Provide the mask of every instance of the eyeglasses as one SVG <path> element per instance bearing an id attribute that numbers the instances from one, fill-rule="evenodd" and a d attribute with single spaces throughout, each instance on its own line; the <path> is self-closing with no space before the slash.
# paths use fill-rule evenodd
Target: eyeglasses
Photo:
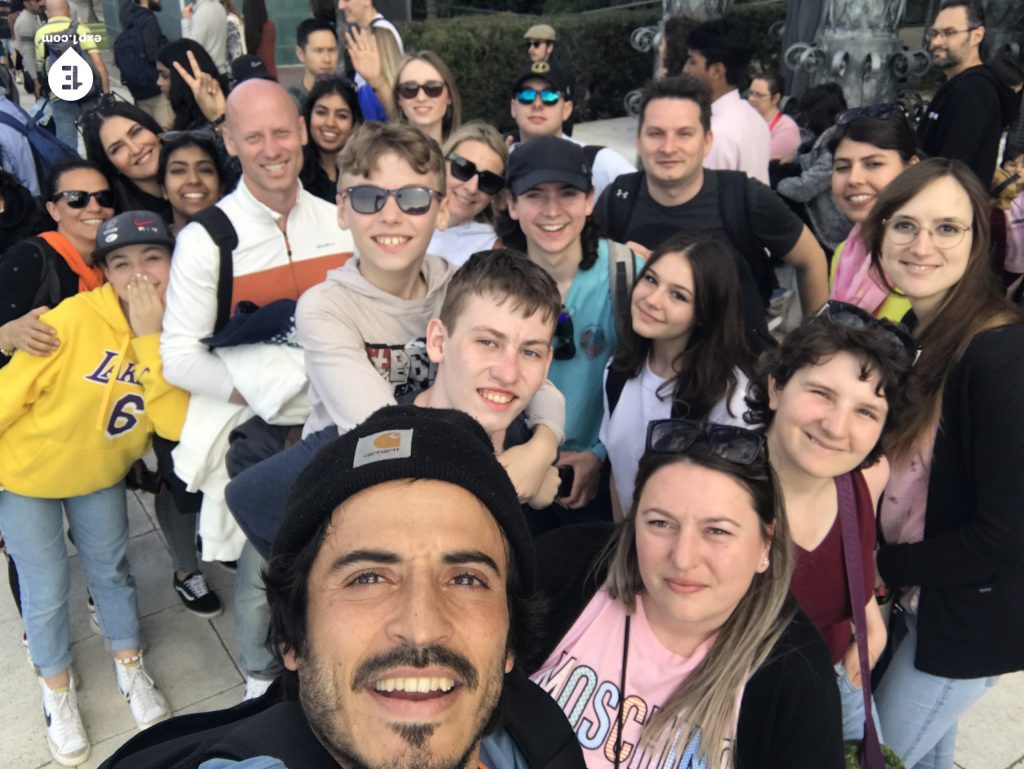
<path id="1" fill-rule="evenodd" d="M 441 193 L 428 187 L 418 186 L 407 186 L 397 189 L 387 189 L 374 185 L 359 185 L 346 188 L 344 191 L 355 211 L 361 214 L 374 214 L 382 210 L 388 198 L 393 196 L 401 212 L 412 215 L 423 215 L 428 212 L 435 197 L 442 197 Z"/>
<path id="2" fill-rule="evenodd" d="M 459 181 L 466 182 L 470 181 L 474 176 L 478 176 L 478 189 L 488 195 L 494 195 L 504 187 L 505 181 L 503 177 L 491 171 L 480 171 L 474 163 L 453 152 L 448 155 L 452 176 Z"/>
<path id="3" fill-rule="evenodd" d="M 912 219 L 904 217 L 895 217 L 883 221 L 892 243 L 896 245 L 909 245 L 917 240 L 919 234 L 923 230 L 928 232 L 935 247 L 941 250 L 951 249 L 957 247 L 964 241 L 966 233 L 973 228 L 953 222 L 942 222 L 934 227 L 923 227 Z"/>
<path id="4" fill-rule="evenodd" d="M 573 322 L 571 316 L 566 308 L 562 306 L 556 325 L 555 331 L 552 340 L 553 356 L 555 360 L 570 360 L 575 357 L 576 351 Z"/>
<path id="5" fill-rule="evenodd" d="M 956 35 L 970 32 L 978 28 L 977 26 L 969 26 L 968 28 L 961 30 L 957 30 L 952 28 L 948 28 L 940 30 L 932 29 L 925 33 L 925 38 L 926 42 L 930 42 L 936 39 L 948 39 Z"/>
<path id="6" fill-rule="evenodd" d="M 518 91 L 515 95 L 516 100 L 522 105 L 529 106 L 533 104 L 538 96 L 539 96 L 543 105 L 550 106 L 556 104 L 561 97 L 561 93 L 553 89 L 545 89 L 539 90 L 531 88 L 527 88 Z"/>
<path id="7" fill-rule="evenodd" d="M 445 83 L 441 81 L 428 81 L 422 84 L 410 81 L 397 84 L 397 91 L 400 98 L 408 100 L 416 98 L 420 90 L 422 90 L 428 98 L 438 98 L 444 93 Z"/>
<path id="8" fill-rule="evenodd" d="M 71 209 L 82 209 L 88 206 L 90 198 L 94 198 L 99 206 L 106 208 L 114 208 L 115 198 L 113 191 L 110 188 L 98 191 L 90 192 L 78 190 L 67 190 L 56 193 L 51 199 L 51 202 L 55 203 L 62 198 Z"/>
<path id="9" fill-rule="evenodd" d="M 857 118 L 863 116 L 883 120 L 887 119 L 896 114 L 904 115 L 903 106 L 897 103 L 881 103 L 869 106 L 852 108 L 842 113 L 836 120 L 836 125 L 840 126 L 845 125 Z"/>
<path id="10" fill-rule="evenodd" d="M 159 135 L 162 141 L 169 142 L 176 141 L 183 138 L 187 138 L 210 142 L 215 141 L 216 134 L 212 129 L 204 128 L 205 129 L 177 130 L 165 131 Z"/>
<path id="11" fill-rule="evenodd" d="M 836 300 L 828 300 L 815 316 L 824 317 L 835 325 L 854 330 L 875 329 L 879 331 L 898 349 L 907 355 L 911 366 L 916 364 L 922 349 L 919 343 L 903 326 L 884 319 L 879 319 L 859 306 Z"/>
<path id="12" fill-rule="evenodd" d="M 765 438 L 761 433 L 735 426 L 700 422 L 679 418 L 655 420 L 648 423 L 646 447 L 648 452 L 663 454 L 683 454 L 700 439 L 704 439 L 715 456 L 735 464 L 750 465 L 762 454 L 765 446 Z"/>
<path id="13" fill-rule="evenodd" d="M 540 47 L 547 44 L 549 41 L 539 40 L 528 40 L 528 48 Z"/>

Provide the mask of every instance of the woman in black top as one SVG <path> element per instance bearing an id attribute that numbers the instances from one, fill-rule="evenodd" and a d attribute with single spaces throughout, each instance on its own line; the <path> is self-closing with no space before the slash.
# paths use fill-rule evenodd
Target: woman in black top
<path id="1" fill-rule="evenodd" d="M 94 162 L 76 158 L 56 163 L 44 183 L 43 195 L 52 226 L 38 236 L 25 239 L 8 248 L 0 265 L 0 366 L 5 365 L 16 348 L 36 355 L 47 355 L 59 345 L 52 328 L 38 320 L 38 316 L 69 296 L 98 286 L 103 282 L 102 272 L 92 263 L 91 256 L 99 226 L 113 215 L 114 194 L 107 178 Z"/>
<path id="2" fill-rule="evenodd" d="M 884 540 L 877 557 L 878 570 L 906 612 L 908 631 L 882 680 L 876 698 L 884 740 L 911 768 L 952 769 L 957 720 L 1001 674 L 1024 669 L 1024 475 L 1024 326 L 1019 310 L 1004 298 L 989 261 L 990 199 L 974 174 L 960 161 L 933 157 L 905 170 L 881 193 L 863 226 L 868 251 L 893 288 L 908 296 L 911 306 L 910 320 L 923 351 L 908 380 L 908 403 L 902 426 L 887 450 L 892 469 L 878 516 Z"/>
<path id="3" fill-rule="evenodd" d="M 162 195 L 157 175 L 161 138 L 161 128 L 154 118 L 134 105 L 116 99 L 111 95 L 102 98 L 96 108 L 85 113 L 81 119 L 81 127 L 86 154 L 111 181 L 116 193 L 116 210 L 120 212 L 128 210 L 147 210 L 157 212 L 167 222 L 171 221 L 171 207 Z"/>
<path id="4" fill-rule="evenodd" d="M 364 121 L 354 86 L 348 80 L 335 76 L 317 78 L 304 103 L 304 113 L 308 134 L 308 141 L 304 148 L 304 159 L 300 179 L 306 190 L 332 204 L 336 202 L 338 173 L 337 157 L 353 130 Z"/>

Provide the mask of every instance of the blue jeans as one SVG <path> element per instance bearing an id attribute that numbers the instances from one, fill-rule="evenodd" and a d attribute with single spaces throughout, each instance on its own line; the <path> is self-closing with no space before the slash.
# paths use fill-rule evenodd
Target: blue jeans
<path id="1" fill-rule="evenodd" d="M 261 556 L 269 559 L 274 538 L 286 514 L 287 501 L 294 484 L 301 473 L 312 461 L 323 447 L 338 439 L 338 430 L 332 426 L 312 434 L 284 450 L 251 466 L 232 479 L 225 489 L 226 503 L 247 538 Z"/>
<path id="2" fill-rule="evenodd" d="M 236 627 L 236 638 L 239 649 L 239 663 L 246 676 L 264 679 L 274 679 L 281 671 L 281 666 L 271 652 L 267 642 L 270 623 L 270 613 L 261 572 L 266 563 L 250 542 L 246 543 L 238 560 L 235 578 L 234 608 Z"/>
<path id="3" fill-rule="evenodd" d="M 957 725 L 960 716 L 992 686 L 999 678 L 954 679 L 935 676 L 916 669 L 914 662 L 917 644 L 916 617 L 907 614 L 907 634 L 896 651 L 876 694 L 876 701 L 885 737 L 885 744 L 900 756 L 908 769 L 952 769 Z"/>
<path id="4" fill-rule="evenodd" d="M 865 721 L 863 693 L 861 689 L 854 686 L 850 680 L 842 660 L 834 665 L 841 702 L 844 740 L 863 740 Z M 872 701 L 872 714 L 880 743 L 884 742 L 876 705 L 873 696 Z"/>
<path id="5" fill-rule="evenodd" d="M 96 104 L 97 99 L 85 99 L 75 102 L 67 101 L 60 99 L 53 99 L 51 105 L 56 133 L 56 137 L 78 153 L 78 132 L 76 121 L 82 114 Z"/>
<path id="6" fill-rule="evenodd" d="M 63 500 L 47 499 L 22 496 L 9 491 L 0 492 L 0 529 L 18 569 L 24 621 L 31 657 L 42 677 L 58 675 L 71 665 L 68 597 L 70 582 L 69 560 L 64 537 L 63 520 L 65 510 L 85 573 L 89 590 L 97 606 L 100 623 L 113 651 L 136 649 L 140 646 L 136 593 L 127 558 L 128 524 L 124 482 L 93 493 Z"/>

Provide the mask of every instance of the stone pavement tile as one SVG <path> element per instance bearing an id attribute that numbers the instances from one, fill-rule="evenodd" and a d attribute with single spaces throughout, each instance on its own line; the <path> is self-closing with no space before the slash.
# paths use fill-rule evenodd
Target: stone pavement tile
<path id="1" fill-rule="evenodd" d="M 14 768 L 43 766 L 51 760 L 45 737 L 45 722 L 42 711 L 41 694 L 34 671 L 29 667 L 21 640 L 22 627 L 19 618 L 0 623 L 0 679 L 3 683 L 3 696 L 0 702 L 0 740 L 0 766 Z M 0 588 L 6 591 L 6 576 L 3 576 Z"/>
<path id="2" fill-rule="evenodd" d="M 1024 671 L 1000 677 L 999 681 L 960 719 L 955 757 L 955 762 L 964 769 L 1004 769 L 1024 764 Z"/>
<path id="3" fill-rule="evenodd" d="M 150 528 L 147 532 L 129 540 L 128 555 L 132 573 L 135 579 L 139 614 L 143 617 L 177 604 L 178 600 L 172 586 L 172 566 L 163 541 L 155 529 Z M 79 559 L 76 555 L 70 559 L 71 569 L 71 587 L 69 598 L 71 621 L 71 637 L 73 642 L 95 635 L 89 623 L 85 577 Z"/>

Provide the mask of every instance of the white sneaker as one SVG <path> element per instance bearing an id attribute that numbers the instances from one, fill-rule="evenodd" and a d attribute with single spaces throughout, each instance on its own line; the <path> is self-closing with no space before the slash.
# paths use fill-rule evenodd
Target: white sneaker
<path id="1" fill-rule="evenodd" d="M 70 679 L 68 688 L 61 690 L 52 690 L 40 678 L 40 684 L 43 691 L 43 709 L 47 724 L 47 740 L 51 754 L 56 762 L 63 766 L 76 766 L 84 762 L 89 756 L 90 746 L 78 708 L 76 692 L 73 679 Z"/>
<path id="2" fill-rule="evenodd" d="M 114 665 L 117 679 L 118 689 L 128 702 L 134 719 L 139 729 L 144 729 L 168 717 L 170 710 L 167 701 L 143 667 L 141 654 L 132 664 L 126 664 L 116 660 Z"/>
<path id="3" fill-rule="evenodd" d="M 246 701 L 260 697 L 269 689 L 274 679 L 266 679 L 248 676 L 246 678 L 246 688 L 243 701 Z"/>

